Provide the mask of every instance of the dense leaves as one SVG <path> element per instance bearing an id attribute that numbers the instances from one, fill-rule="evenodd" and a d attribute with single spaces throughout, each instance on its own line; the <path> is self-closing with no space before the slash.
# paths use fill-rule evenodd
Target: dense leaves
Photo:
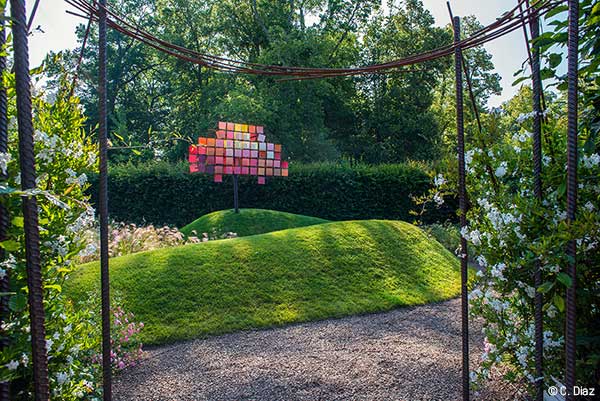
<path id="1" fill-rule="evenodd" d="M 451 83 L 450 59 L 438 60 L 404 71 L 351 78 L 337 78 L 309 81 L 283 81 L 273 78 L 220 73 L 167 56 L 109 29 L 108 36 L 108 91 L 109 131 L 114 146 L 151 145 L 148 149 L 111 150 L 111 161 L 146 160 L 154 158 L 153 148 L 173 161 L 182 159 L 186 146 L 184 142 L 169 140 L 175 138 L 195 138 L 213 128 L 219 118 L 266 125 L 270 139 L 282 143 L 291 160 L 307 162 L 347 158 L 353 161 L 393 163 L 410 159 L 434 159 L 442 152 L 444 123 L 431 107 L 438 92 Z M 141 27 L 168 41 L 198 51 L 266 64 L 326 67 L 344 67 L 380 63 L 430 50 L 452 41 L 451 29 L 435 27 L 433 18 L 419 0 L 392 2 L 384 8 L 375 0 L 333 0 L 249 1 L 119 0 L 111 5 Z M 97 123 L 97 27 L 93 25 L 85 52 L 76 93 L 82 98 L 90 128 Z M 484 49 L 475 49 L 467 53 L 478 95 L 484 103 L 487 93 L 498 91 L 497 77 L 486 72 L 491 68 L 490 57 Z M 78 56 L 78 50 L 48 57 L 49 75 L 73 70 Z M 466 34 L 479 26 L 470 17 Z M 82 25 L 77 31 L 81 41 L 85 30 Z"/>
<path id="2" fill-rule="evenodd" d="M 421 167 L 414 165 L 351 166 L 331 164 L 296 165 L 291 164 L 290 177 L 270 179 L 265 186 L 256 184 L 256 178 L 240 177 L 240 206 L 246 208 L 263 208 L 336 220 L 365 219 L 377 218 L 411 220 L 410 211 L 416 207 L 411 197 L 422 195 L 428 191 L 430 184 L 429 178 Z M 233 204 L 233 185 L 230 177 L 225 177 L 223 183 L 212 183 L 212 177 L 200 174 L 188 174 L 186 165 L 180 164 L 157 163 L 141 166 L 125 165 L 111 169 L 109 176 L 110 215 L 115 221 L 144 222 L 156 224 L 171 224 L 182 227 L 209 212 L 231 208 Z M 439 220 L 444 221 L 452 216 L 452 208 L 433 210 L 421 218 L 425 221 Z M 94 195 L 97 180 L 96 176 L 90 176 L 92 186 L 90 192 Z"/>

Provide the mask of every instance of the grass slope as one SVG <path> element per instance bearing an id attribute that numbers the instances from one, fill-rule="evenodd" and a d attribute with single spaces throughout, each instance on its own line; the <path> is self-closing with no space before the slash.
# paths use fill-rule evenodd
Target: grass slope
<path id="1" fill-rule="evenodd" d="M 418 228 L 410 224 L 397 221 L 366 220 L 329 223 L 259 235 L 156 250 L 111 259 L 111 287 L 121 294 L 125 306 L 144 322 L 143 342 L 156 344 L 243 329 L 254 328 L 384 310 L 399 306 L 419 304 L 453 298 L 460 293 L 459 265 L 456 257 Z M 64 291 L 76 300 L 86 298 L 89 291 L 96 288 L 99 282 L 99 264 L 94 262 L 78 267 L 65 285 Z"/>
<path id="2" fill-rule="evenodd" d="M 226 210 L 214 212 L 203 216 L 184 227 L 180 230 L 186 235 L 190 235 L 194 229 L 199 236 L 202 233 L 208 233 L 212 236 L 213 230 L 218 237 L 227 232 L 233 232 L 238 234 L 238 236 L 247 236 L 282 230 L 292 228 L 302 227 L 329 222 L 325 219 L 270 210 L 258 209 L 240 209 L 237 214 L 232 210 Z"/>

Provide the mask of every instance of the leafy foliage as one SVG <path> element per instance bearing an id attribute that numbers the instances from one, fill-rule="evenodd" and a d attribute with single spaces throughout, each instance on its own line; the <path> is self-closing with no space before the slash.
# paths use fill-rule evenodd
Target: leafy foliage
<path id="1" fill-rule="evenodd" d="M 391 163 L 414 159 L 434 159 L 442 152 L 444 123 L 431 107 L 443 82 L 453 79 L 448 60 L 433 61 L 404 71 L 360 77 L 301 81 L 283 81 L 269 77 L 217 73 L 205 67 L 180 61 L 109 30 L 108 35 L 108 104 L 110 137 L 114 146 L 149 146 L 145 149 L 115 149 L 110 152 L 112 162 L 151 160 L 157 152 L 172 161 L 182 160 L 186 147 L 185 141 L 171 139 L 194 138 L 212 128 L 217 120 L 233 120 L 265 125 L 272 140 L 283 144 L 287 156 L 294 161 L 311 162 L 343 158 L 370 163 Z M 292 0 L 288 2 L 216 0 L 190 3 L 182 0 L 120 0 L 110 4 L 137 25 L 166 40 L 202 53 L 216 54 L 257 63 L 314 67 L 344 67 L 380 63 L 433 49 L 452 42 L 450 29 L 434 27 L 434 19 L 419 0 L 390 2 L 389 11 L 381 10 L 379 0 Z M 80 95 L 91 127 L 97 123 L 97 27 L 93 24 L 84 56 L 76 94 Z M 467 52 L 477 93 L 483 102 L 487 93 L 497 91 L 497 77 L 489 73 L 491 56 L 482 48 Z M 51 76 L 74 68 L 79 52 L 75 51 L 49 55 L 47 62 Z M 77 31 L 81 41 L 85 30 L 82 25 Z"/>
<path id="2" fill-rule="evenodd" d="M 11 221 L 7 239 L 0 243 L 5 253 L 0 266 L 0 274 L 10 278 L 10 293 L 2 296 L 9 296 L 10 314 L 3 322 L 3 335 L 9 339 L 9 346 L 0 351 L 0 381 L 11 380 L 11 400 L 32 400 L 32 373 L 29 311 L 27 307 L 27 294 L 23 218 L 21 206 L 21 196 L 38 196 L 44 302 L 51 392 L 55 400 L 78 400 L 85 395 L 92 399 L 100 396 L 97 384 L 98 366 L 88 362 L 99 344 L 97 332 L 92 320 L 94 312 L 85 308 L 77 309 L 62 296 L 62 285 L 72 269 L 72 261 L 85 247 L 84 231 L 93 221 L 94 212 L 89 205 L 85 190 L 88 186 L 85 171 L 96 169 L 96 152 L 90 140 L 82 129 L 84 119 L 76 99 L 59 96 L 52 102 L 45 101 L 43 92 L 33 97 L 37 180 L 37 189 L 25 193 L 20 190 L 19 158 L 17 140 L 14 75 L 6 74 L 4 79 L 9 101 L 9 153 L 1 155 L 3 172 L 7 174 L 1 185 L 3 195 L 0 200 L 8 210 Z"/>
<path id="3" fill-rule="evenodd" d="M 421 166 L 414 164 L 402 164 L 373 166 L 361 165 L 351 166 L 343 164 L 324 163 L 306 165 L 292 164 L 289 177 L 271 179 L 265 186 L 257 185 L 251 177 L 240 177 L 239 201 L 241 207 L 270 209 L 334 220 L 379 218 L 411 220 L 411 211 L 415 206 L 411 196 L 425 194 L 430 187 L 429 178 Z M 116 220 L 138 223 L 168 224 L 182 227 L 202 215 L 218 210 L 231 208 L 233 204 L 233 186 L 231 177 L 225 177 L 223 183 L 212 183 L 212 177 L 201 174 L 189 174 L 187 164 L 160 163 L 116 166 L 110 169 L 109 178 L 110 215 Z M 444 221 L 452 216 L 453 210 L 448 206 L 440 209 L 433 209 L 420 218 L 423 222 Z M 92 198 L 96 193 L 96 175 L 90 175 Z"/>

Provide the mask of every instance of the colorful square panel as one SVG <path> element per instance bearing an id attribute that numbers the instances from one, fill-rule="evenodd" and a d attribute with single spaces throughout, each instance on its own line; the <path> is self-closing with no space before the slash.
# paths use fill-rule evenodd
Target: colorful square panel
<path id="1" fill-rule="evenodd" d="M 282 145 L 268 142 L 264 131 L 264 127 L 247 124 L 219 121 L 215 130 L 214 138 L 206 137 L 198 137 L 198 145 L 189 145 L 188 154 L 189 169 L 191 173 L 200 172 L 214 175 L 214 182 L 222 182 L 222 175 L 238 174 L 258 176 L 258 184 L 265 184 L 265 176 L 287 176 L 289 163 L 281 160 Z"/>

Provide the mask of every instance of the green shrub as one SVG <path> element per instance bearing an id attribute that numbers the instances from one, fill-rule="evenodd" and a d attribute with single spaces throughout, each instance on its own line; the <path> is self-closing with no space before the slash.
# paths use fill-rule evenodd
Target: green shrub
<path id="1" fill-rule="evenodd" d="M 266 185 L 256 185 L 256 177 L 240 177 L 240 207 L 269 209 L 318 217 L 331 220 L 372 219 L 395 219 L 412 221 L 410 211 L 416 207 L 411 197 L 425 194 L 430 186 L 430 179 L 423 169 L 415 165 L 401 164 L 372 166 L 360 165 L 351 167 L 347 165 L 330 163 L 305 165 L 292 163 L 289 177 L 275 177 L 268 180 Z M 141 223 L 170 224 L 181 227 L 210 212 L 231 208 L 233 203 L 233 190 L 232 177 L 226 175 L 222 183 L 213 183 L 211 175 L 187 173 L 187 163 L 170 164 L 163 161 L 139 165 L 123 165 L 111 167 L 109 174 L 109 206 L 111 218 L 118 221 Z M 451 205 L 440 209 L 434 209 L 419 217 L 424 223 L 447 220 L 454 213 Z M 97 176 L 92 175 L 90 192 L 94 202 L 97 192 Z"/>

